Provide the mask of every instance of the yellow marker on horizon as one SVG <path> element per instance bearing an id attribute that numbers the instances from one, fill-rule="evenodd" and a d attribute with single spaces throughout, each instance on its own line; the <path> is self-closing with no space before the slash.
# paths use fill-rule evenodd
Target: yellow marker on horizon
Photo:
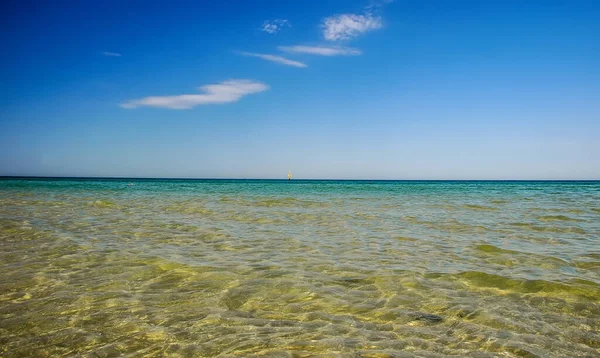
<path id="1" fill-rule="evenodd" d="M 291 170 L 288 172 L 288 180 L 291 180 L 292 177 Z"/>

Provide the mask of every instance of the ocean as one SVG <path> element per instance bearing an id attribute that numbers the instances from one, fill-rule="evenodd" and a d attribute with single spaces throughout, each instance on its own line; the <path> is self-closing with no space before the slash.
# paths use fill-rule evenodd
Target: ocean
<path id="1" fill-rule="evenodd" d="M 145 357 L 433 357 L 456 356 L 493 357 L 549 357 L 600 356 L 600 181 L 402 181 L 60 179 L 0 178 L 0 357 L 36 356 Z"/>

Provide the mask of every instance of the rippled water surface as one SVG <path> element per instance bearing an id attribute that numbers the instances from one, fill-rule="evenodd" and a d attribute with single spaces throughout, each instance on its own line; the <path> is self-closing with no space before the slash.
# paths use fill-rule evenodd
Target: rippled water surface
<path id="1" fill-rule="evenodd" d="M 0 356 L 49 356 L 300 357 L 519 356 L 600 356 L 600 182 L 377 182 L 327 181 L 44 180 L 0 179 Z"/>

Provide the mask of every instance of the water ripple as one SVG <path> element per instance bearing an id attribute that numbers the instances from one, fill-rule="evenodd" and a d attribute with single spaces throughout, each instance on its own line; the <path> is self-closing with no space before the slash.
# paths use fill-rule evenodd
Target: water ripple
<path id="1" fill-rule="evenodd" d="M 182 356 L 227 357 L 355 356 L 359 357 L 444 356 L 600 356 L 600 237 L 599 182 L 382 182 L 136 181 L 134 187 L 117 180 L 34 181 L 5 180 L 0 183 L 0 356 Z"/>

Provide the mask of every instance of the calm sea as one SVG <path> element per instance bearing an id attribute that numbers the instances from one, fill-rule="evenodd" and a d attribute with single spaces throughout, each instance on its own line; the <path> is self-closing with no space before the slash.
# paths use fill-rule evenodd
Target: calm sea
<path id="1" fill-rule="evenodd" d="M 0 357 L 33 356 L 313 357 L 405 357 L 420 356 L 533 357 L 600 356 L 600 182 L 419 181 L 126 180 L 0 179 Z"/>

